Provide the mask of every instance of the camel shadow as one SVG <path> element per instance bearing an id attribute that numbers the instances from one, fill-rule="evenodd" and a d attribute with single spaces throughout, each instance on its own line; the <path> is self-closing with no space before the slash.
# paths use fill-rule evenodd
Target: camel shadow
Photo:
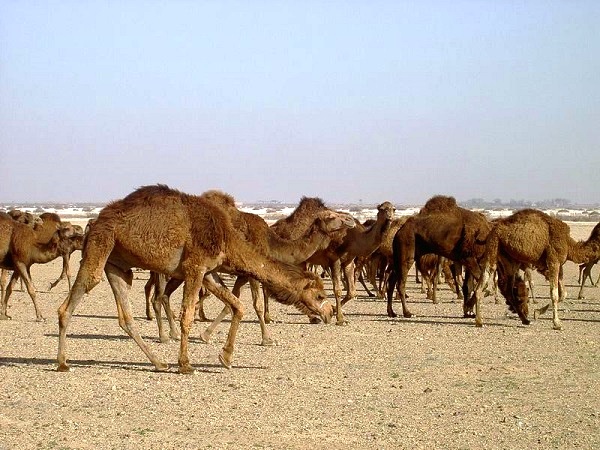
<path id="1" fill-rule="evenodd" d="M 177 364 L 169 364 L 169 369 L 166 371 L 157 371 L 151 363 L 147 362 L 117 361 L 83 359 L 81 360 L 70 360 L 69 363 L 72 369 L 80 368 L 102 367 L 100 368 L 119 369 L 140 372 L 154 372 L 169 375 L 175 375 L 179 376 Z M 56 359 L 40 358 L 0 357 L 0 367 L 43 366 L 43 370 L 49 372 L 56 372 Z M 193 364 L 194 369 L 199 372 L 205 373 L 216 374 L 222 373 L 227 370 L 221 364 L 213 363 L 202 363 L 198 364 Z M 232 365 L 232 369 L 248 369 L 252 370 L 261 369 L 268 369 L 264 366 Z"/>

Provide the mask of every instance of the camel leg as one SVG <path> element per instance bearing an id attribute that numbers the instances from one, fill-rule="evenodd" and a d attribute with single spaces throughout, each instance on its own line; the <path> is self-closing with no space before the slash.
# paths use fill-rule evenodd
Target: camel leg
<path id="1" fill-rule="evenodd" d="M 152 311 L 154 306 L 151 297 L 152 291 L 155 285 L 156 275 L 155 273 L 151 271 L 150 276 L 144 287 L 145 298 L 145 302 L 146 320 L 153 320 L 154 316 Z"/>
<path id="2" fill-rule="evenodd" d="M 205 330 L 200 333 L 200 338 L 204 343 L 208 343 L 212 335 L 218 326 L 232 311 L 226 303 L 224 307 L 219 314 Z M 244 276 L 238 276 L 233 287 L 232 292 L 238 299 L 240 296 L 241 288 L 250 280 Z"/>
<path id="3" fill-rule="evenodd" d="M 139 334 L 137 327 L 134 322 L 131 304 L 128 298 L 127 293 L 131 287 L 133 279 L 133 274 L 131 270 L 124 270 L 112 264 L 108 263 L 105 267 L 105 273 L 116 301 L 117 307 L 119 326 L 132 338 L 153 364 L 157 370 L 164 370 L 169 367 L 157 358 L 146 343 Z"/>
<path id="4" fill-rule="evenodd" d="M 263 307 L 265 323 L 268 324 L 273 323 L 273 320 L 270 314 L 269 307 L 269 293 L 267 288 L 263 285 L 262 287 L 263 299 Z"/>
<path id="5" fill-rule="evenodd" d="M 339 259 L 332 264 L 331 268 L 333 288 L 334 294 L 336 301 L 336 325 L 346 325 L 347 323 L 342 311 L 342 305 L 341 301 L 342 293 L 341 285 L 342 287 L 341 272 L 341 263 Z"/>
<path id="6" fill-rule="evenodd" d="M 481 299 L 483 295 L 483 290 L 489 281 L 490 273 L 496 273 L 496 267 L 494 266 L 490 267 L 486 265 L 483 269 L 479 277 L 473 293 L 475 306 L 475 323 L 476 327 L 482 327 L 483 325 L 481 306 Z M 472 275 L 469 273 L 465 275 L 463 283 L 463 291 L 464 299 L 469 299 L 469 290 L 468 285 L 469 279 Z M 466 305 L 467 300 L 463 300 L 464 304 L 464 311 L 465 317 L 469 317 Z"/>
<path id="7" fill-rule="evenodd" d="M 225 344 L 219 357 L 220 362 L 227 368 L 231 368 L 231 363 L 237 331 L 244 313 L 243 306 L 238 298 L 225 288 L 216 284 L 212 278 L 206 277 L 204 280 L 204 286 L 214 295 L 227 305 L 228 305 L 232 312 L 232 317 L 230 327 Z"/>
<path id="8" fill-rule="evenodd" d="M 62 257 L 62 270 L 60 275 L 55 281 L 50 283 L 49 291 L 56 287 L 60 282 L 61 281 L 67 277 L 67 274 L 69 265 L 68 256 L 64 255 Z M 70 282 L 69 284 L 69 291 L 70 289 Z"/>
<path id="9" fill-rule="evenodd" d="M 33 283 L 29 270 L 23 263 L 19 262 L 15 264 L 15 271 L 13 275 L 18 273 L 18 274 L 25 283 L 28 293 L 33 303 L 36 315 L 36 321 L 40 322 L 44 320 L 44 318 L 38 305 L 36 299 L 36 290 Z"/>
<path id="10" fill-rule="evenodd" d="M 194 370 L 189 361 L 188 348 L 189 336 L 194 319 L 195 307 L 204 278 L 205 272 L 196 267 L 197 273 L 185 274 L 185 279 L 180 324 L 181 332 L 180 349 L 178 361 L 179 367 L 179 372 L 183 374 L 193 374 Z"/>
<path id="11" fill-rule="evenodd" d="M 345 277 L 347 281 L 347 292 L 345 297 L 342 301 L 342 306 L 346 304 L 349 300 L 357 298 L 356 286 L 355 267 L 354 259 L 343 266 L 343 270 Z"/>
<path id="12" fill-rule="evenodd" d="M 249 279 L 253 302 L 253 306 L 259 322 L 261 330 L 261 345 L 266 346 L 271 346 L 276 345 L 276 341 L 272 337 L 270 331 L 266 325 L 264 317 L 264 312 L 262 306 L 262 302 L 260 302 L 260 297 L 259 293 L 260 289 L 260 285 L 258 281 L 254 279 Z"/>
<path id="13" fill-rule="evenodd" d="M 15 285 L 19 278 L 18 270 L 14 270 L 12 274 L 8 283 L 4 290 L 4 294 L 2 298 L 2 305 L 0 311 L 0 320 L 7 320 L 11 319 L 7 312 L 8 305 L 8 301 L 11 295 Z"/>

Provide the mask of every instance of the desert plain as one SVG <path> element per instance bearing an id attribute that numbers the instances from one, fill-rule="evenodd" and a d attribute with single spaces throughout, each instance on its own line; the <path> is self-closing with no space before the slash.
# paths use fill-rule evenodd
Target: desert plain
<path id="1" fill-rule="evenodd" d="M 176 372 L 179 342 L 159 343 L 156 323 L 146 320 L 143 288 L 149 273 L 137 270 L 130 295 L 139 329 L 154 351 L 171 366 L 169 372 L 157 373 L 136 344 L 118 326 L 114 299 L 107 281 L 100 282 L 84 299 L 71 322 L 66 348 L 72 371 L 58 374 L 56 360 L 58 337 L 57 309 L 69 292 L 65 281 L 49 292 L 49 284 L 60 275 L 61 263 L 58 259 L 48 264 L 33 266 L 31 270 L 46 321 L 36 322 L 32 303 L 26 292 L 16 290 L 9 301 L 12 320 L 0 321 L 0 449 L 305 449 L 524 449 L 600 449 L 600 288 L 586 286 L 584 299 L 578 299 L 578 265 L 567 261 L 563 277 L 569 293 L 559 308 L 564 330 L 553 331 L 550 311 L 526 327 L 514 314 L 508 314 L 503 298 L 497 305 L 490 296 L 483 302 L 484 328 L 475 328 L 473 319 L 462 318 L 462 305 L 446 285 L 441 285 L 439 305 L 427 300 L 412 276 L 408 286 L 409 302 L 414 318 L 388 318 L 384 300 L 367 296 L 364 290 L 343 308 L 349 325 L 309 324 L 307 318 L 294 309 L 270 302 L 275 321 L 270 327 L 277 346 L 261 347 L 259 328 L 247 288 L 242 293 L 246 311 L 237 339 L 232 369 L 223 368 L 217 359 L 230 323 L 224 322 L 208 344 L 201 343 L 197 335 L 208 323 L 194 323 L 189 354 L 197 373 L 183 376 Z M 537 272 L 534 276 L 537 308 L 549 302 L 548 282 Z M 586 239 L 595 223 L 570 223 L 572 238 Z M 215 317 L 223 306 L 214 297 L 205 302 L 208 317 Z M 76 274 L 81 253 L 75 251 L 70 260 Z M 180 290 L 171 299 L 176 314 L 181 296 Z M 331 284 L 325 280 L 332 301 Z M 599 268 L 591 270 L 595 281 Z"/>

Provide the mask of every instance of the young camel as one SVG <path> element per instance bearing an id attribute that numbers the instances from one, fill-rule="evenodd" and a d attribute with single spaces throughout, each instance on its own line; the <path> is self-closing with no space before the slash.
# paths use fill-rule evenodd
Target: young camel
<path id="1" fill-rule="evenodd" d="M 82 250 L 85 238 L 84 231 L 82 227 L 78 225 L 73 225 L 74 236 L 70 239 L 62 242 L 60 248 L 62 260 L 62 271 L 58 278 L 50 284 L 49 290 L 51 290 L 59 284 L 61 280 L 67 279 L 68 287 L 70 291 L 72 285 L 71 281 L 70 258 L 73 252 L 77 250 Z"/>
<path id="2" fill-rule="evenodd" d="M 327 301 L 323 287 L 299 274 L 282 269 L 282 265 L 264 257 L 242 238 L 232 225 L 229 215 L 214 203 L 200 196 L 190 195 L 171 189 L 164 185 L 142 187 L 121 200 L 110 203 L 102 210 L 87 237 L 79 270 L 71 291 L 58 310 L 59 326 L 58 371 L 68 371 L 66 352 L 66 336 L 73 312 L 82 299 L 100 280 L 104 270 L 116 300 L 119 325 L 135 341 L 157 370 L 167 370 L 168 366 L 157 358 L 141 337 L 134 322 L 130 303 L 127 298 L 127 291 L 132 282 L 132 266 L 154 271 L 185 281 L 180 324 L 181 336 L 178 363 L 180 373 L 190 374 L 194 372 L 189 360 L 188 343 L 194 316 L 194 307 L 203 286 L 231 308 L 232 318 L 225 345 L 218 358 L 225 367 L 230 368 L 237 330 L 243 315 L 243 307 L 239 300 L 227 290 L 216 284 L 207 274 L 224 267 L 257 279 L 268 286 L 282 302 L 293 305 L 303 312 L 319 315 L 325 322 L 330 322 L 333 307 Z"/>
<path id="3" fill-rule="evenodd" d="M 12 293 L 15 284 L 21 277 L 25 284 L 34 306 L 37 321 L 45 320 L 36 301 L 37 293 L 30 274 L 30 267 L 34 264 L 43 264 L 51 261 L 61 255 L 62 249 L 74 235 L 73 227 L 69 224 L 61 224 L 57 215 L 48 213 L 41 215 L 43 223 L 33 228 L 27 225 L 15 221 L 3 212 L 0 216 L 0 265 L 2 269 L 12 270 L 13 273 L 3 295 L 0 311 L 0 319 L 5 320 L 10 318 L 7 313 L 9 299 Z"/>
<path id="4" fill-rule="evenodd" d="M 553 329 L 561 330 L 562 326 L 558 313 L 558 305 L 561 296 L 560 291 L 564 292 L 562 266 L 568 260 L 578 263 L 586 262 L 600 256 L 600 225 L 594 228 L 588 240 L 577 242 L 570 237 L 569 225 L 538 210 L 524 209 L 496 222 L 488 237 L 484 259 L 483 275 L 478 284 L 475 294 L 478 314 L 483 285 L 496 267 L 503 268 L 509 281 L 514 278 L 519 269 L 527 265 L 534 267 L 549 280 L 551 301 L 553 308 Z M 520 296 L 506 295 L 508 303 L 512 302 L 523 323 L 527 325 L 527 306 L 528 296 Z M 550 305 L 535 311 L 534 318 L 545 312 Z M 514 289 L 509 286 L 508 292 L 513 295 Z M 478 325 L 482 324 L 479 316 Z"/>

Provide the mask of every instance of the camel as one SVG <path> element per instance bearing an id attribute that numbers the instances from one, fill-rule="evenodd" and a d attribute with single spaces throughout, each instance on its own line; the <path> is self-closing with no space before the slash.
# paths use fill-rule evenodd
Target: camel
<path id="1" fill-rule="evenodd" d="M 343 325 L 347 323 L 342 310 L 342 306 L 351 299 L 356 297 L 355 276 L 355 259 L 359 257 L 368 257 L 379 248 L 384 233 L 393 218 L 395 208 L 391 203 L 386 201 L 378 205 L 377 221 L 369 228 L 365 228 L 359 222 L 354 228 L 348 229 L 339 239 L 333 239 L 328 248 L 322 251 L 316 252 L 308 261 L 314 264 L 318 264 L 330 270 L 332 275 L 333 289 L 336 302 L 336 325 Z M 341 276 L 342 270 L 346 277 L 347 287 L 346 295 L 342 300 L 342 289 Z"/>
<path id="2" fill-rule="evenodd" d="M 282 303 L 293 305 L 304 313 L 319 315 L 324 322 L 330 322 L 333 311 L 332 305 L 327 301 L 323 286 L 305 277 L 303 272 L 265 257 L 246 241 L 234 227 L 228 214 L 214 202 L 200 196 L 187 194 L 160 184 L 139 188 L 124 198 L 110 203 L 103 208 L 87 236 L 82 259 L 75 281 L 69 294 L 58 310 L 59 326 L 58 371 L 70 371 L 66 355 L 66 336 L 73 312 L 82 299 L 100 280 L 104 271 L 116 300 L 119 325 L 133 339 L 158 371 L 168 370 L 168 365 L 158 359 L 141 337 L 134 322 L 130 303 L 127 298 L 127 291 L 132 282 L 132 267 L 150 270 L 184 281 L 184 289 L 180 324 L 181 334 L 178 364 L 180 373 L 189 374 L 194 372 L 188 353 L 189 334 L 193 323 L 194 307 L 203 286 L 231 308 L 232 316 L 229 331 L 219 359 L 224 367 L 230 369 L 236 336 L 244 311 L 239 299 L 217 284 L 207 275 L 216 270 L 226 268 L 256 279 L 265 284 Z"/>
<path id="3" fill-rule="evenodd" d="M 201 196 L 214 202 L 228 214 L 235 228 L 262 254 L 276 261 L 287 264 L 296 265 L 303 263 L 317 250 L 326 248 L 330 241 L 330 234 L 345 228 L 354 227 L 354 222 L 347 215 L 329 211 L 317 216 L 307 231 L 300 239 L 290 240 L 281 238 L 271 229 L 263 218 L 255 214 L 240 211 L 236 207 L 232 197 L 219 191 L 208 191 Z M 266 324 L 263 307 L 259 302 L 259 284 L 254 280 L 243 275 L 232 273 L 238 275 L 231 292 L 239 298 L 241 289 L 246 283 L 250 283 L 253 301 L 253 306 L 258 318 L 262 336 L 261 345 L 275 345 Z M 206 330 L 201 333 L 201 339 L 207 343 L 218 324 L 230 313 L 226 305 L 222 311 Z M 169 284 L 166 293 L 167 299 L 180 282 L 174 281 Z M 313 273 L 305 273 L 307 277 L 316 278 Z M 199 308 L 201 318 L 204 312 Z"/>
<path id="4" fill-rule="evenodd" d="M 51 261 L 60 255 L 66 242 L 75 235 L 73 228 L 70 224 L 62 224 L 59 217 L 52 213 L 45 213 L 40 216 L 43 222 L 33 227 L 13 220 L 8 214 L 1 213 L 0 218 L 0 265 L 2 269 L 12 270 L 13 274 L 3 295 L 0 310 L 0 319 L 5 320 L 10 318 L 7 313 L 8 301 L 12 293 L 14 285 L 20 278 L 24 281 L 29 295 L 33 303 L 37 321 L 45 320 L 36 301 L 37 293 L 30 274 L 30 267 L 34 264 L 42 264 Z"/>
<path id="5" fill-rule="evenodd" d="M 483 274 L 475 291 L 476 311 L 476 323 L 479 327 L 482 324 L 479 305 L 483 286 L 496 266 L 499 268 L 499 279 L 504 271 L 509 286 L 503 293 L 507 301 L 518 314 L 524 324 L 529 324 L 527 306 L 528 296 L 514 295 L 514 282 L 512 290 L 510 284 L 517 271 L 526 265 L 531 265 L 549 281 L 551 302 L 553 307 L 553 328 L 560 331 L 563 327 L 558 314 L 558 304 L 561 298 L 560 291 L 564 292 L 562 276 L 562 266 L 568 260 L 578 263 L 587 262 L 600 257 L 600 223 L 593 229 L 588 240 L 577 242 L 570 237 L 569 225 L 536 209 L 525 209 L 497 221 L 494 225 L 488 237 L 483 262 Z M 534 312 L 534 318 L 546 311 L 550 304 Z"/>
<path id="6" fill-rule="evenodd" d="M 600 272 L 597 279 L 595 284 L 592 279 L 591 272 L 592 267 L 600 261 L 600 259 L 594 259 L 588 262 L 580 264 L 579 269 L 579 277 L 578 281 L 580 284 L 580 289 L 578 295 L 578 299 L 582 299 L 585 298 L 583 294 L 584 290 L 584 287 L 586 279 L 589 279 L 592 286 L 597 287 L 600 280 Z"/>
<path id="7" fill-rule="evenodd" d="M 463 316 L 471 317 L 472 305 L 468 300 L 470 277 L 478 278 L 480 274 L 478 262 L 482 255 L 484 248 L 483 243 L 491 227 L 489 221 L 481 214 L 459 207 L 453 197 L 437 195 L 429 199 L 417 215 L 409 217 L 396 233 L 393 240 L 393 261 L 387 287 L 387 314 L 391 317 L 397 316 L 392 307 L 394 290 L 397 289 L 402 305 L 404 318 L 413 316 L 406 304 L 406 284 L 409 271 L 415 260 L 428 253 L 434 253 L 453 261 L 461 263 L 467 272 L 463 285 Z"/>
<path id="8" fill-rule="evenodd" d="M 72 238 L 61 242 L 60 250 L 63 264 L 61 273 L 57 279 L 49 285 L 49 290 L 51 290 L 59 284 L 61 280 L 67 279 L 69 291 L 71 288 L 71 284 L 70 257 L 75 250 L 82 250 L 85 238 L 84 231 L 80 225 L 72 225 L 75 234 Z"/>

